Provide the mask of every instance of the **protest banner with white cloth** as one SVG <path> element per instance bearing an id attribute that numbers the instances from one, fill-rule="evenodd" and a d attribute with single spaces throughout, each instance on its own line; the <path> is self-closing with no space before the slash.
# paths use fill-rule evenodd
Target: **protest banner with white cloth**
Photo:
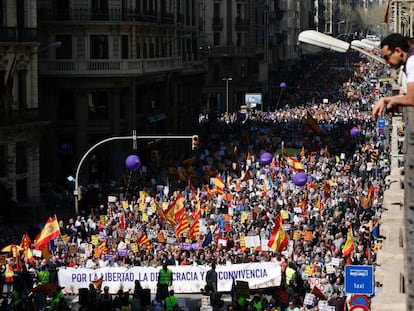
<path id="1" fill-rule="evenodd" d="M 133 290 L 136 280 L 140 281 L 142 287 L 151 289 L 151 293 L 155 293 L 157 285 L 158 274 L 161 267 L 149 267 L 135 266 L 130 268 L 122 267 L 106 267 L 94 269 L 82 268 L 60 268 L 58 271 L 59 285 L 64 288 L 64 292 L 77 294 L 80 288 L 88 288 L 93 281 L 103 277 L 103 286 L 108 286 L 111 293 L 115 293 L 119 290 L 121 285 L 124 291 Z M 226 266 L 217 266 L 216 270 L 218 277 L 218 291 L 222 292 L 231 291 L 233 278 L 236 280 L 248 282 L 251 289 L 279 286 L 281 282 L 281 268 L 279 264 L 275 262 L 260 262 L 256 263 L 236 264 Z M 170 287 L 177 293 L 191 293 L 200 292 L 200 289 L 205 287 L 205 279 L 207 271 L 212 268 L 208 266 L 193 266 L 168 266 L 173 272 L 173 285 Z"/>

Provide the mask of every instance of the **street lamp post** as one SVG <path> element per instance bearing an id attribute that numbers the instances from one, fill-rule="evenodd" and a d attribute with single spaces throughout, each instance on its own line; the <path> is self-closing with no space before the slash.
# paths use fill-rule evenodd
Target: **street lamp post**
<path id="1" fill-rule="evenodd" d="M 382 58 L 370 52 L 371 48 L 366 44 L 359 41 L 355 40 L 351 43 L 346 42 L 322 33 L 316 31 L 310 30 L 305 30 L 300 33 L 298 37 L 298 41 L 304 43 L 309 44 L 320 47 L 343 53 L 353 50 L 357 51 L 365 55 L 382 64 L 385 64 L 385 60 Z"/>
<path id="2" fill-rule="evenodd" d="M 80 160 L 76 170 L 75 178 L 69 177 L 68 178 L 69 181 L 74 181 L 75 185 L 75 188 L 73 193 L 75 198 L 75 212 L 78 216 L 79 208 L 78 196 L 79 180 L 79 175 L 81 167 L 83 163 L 87 157 L 94 149 L 103 144 L 109 142 L 123 140 L 133 140 L 133 149 L 137 149 L 136 145 L 138 139 L 193 139 L 194 135 L 188 136 L 137 136 L 135 129 L 132 136 L 125 136 L 111 137 L 100 141 L 88 149 L 85 153 Z"/>
<path id="3" fill-rule="evenodd" d="M 221 79 L 224 81 L 226 81 L 226 112 L 228 115 L 229 109 L 229 81 L 232 81 L 232 77 L 228 77 L 226 78 L 226 77 Z"/>

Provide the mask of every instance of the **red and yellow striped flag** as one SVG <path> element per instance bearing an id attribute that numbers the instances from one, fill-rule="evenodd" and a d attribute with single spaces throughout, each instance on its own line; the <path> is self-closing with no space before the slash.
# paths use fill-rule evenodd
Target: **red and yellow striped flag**
<path id="1" fill-rule="evenodd" d="M 137 242 L 139 246 L 140 249 L 144 248 L 144 245 L 146 248 L 150 248 L 151 244 L 145 232 L 141 232 L 143 233 L 137 238 Z"/>
<path id="2" fill-rule="evenodd" d="M 186 232 L 189 231 L 190 228 L 189 227 L 188 217 L 186 213 L 184 213 L 178 222 L 177 226 L 175 232 L 176 230 L 176 237 L 179 238 Z"/>
<path id="3" fill-rule="evenodd" d="M 199 210 L 195 215 L 194 220 L 189 230 L 188 237 L 191 240 L 195 240 L 196 238 L 200 233 L 200 217 L 201 211 Z"/>

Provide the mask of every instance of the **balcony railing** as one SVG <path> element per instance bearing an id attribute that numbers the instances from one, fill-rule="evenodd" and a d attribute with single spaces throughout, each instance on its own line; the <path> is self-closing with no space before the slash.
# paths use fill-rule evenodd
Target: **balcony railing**
<path id="1" fill-rule="evenodd" d="M 152 11 L 144 12 L 132 9 L 111 9 L 102 11 L 88 8 L 75 8 L 62 11 L 58 11 L 46 8 L 40 8 L 38 11 L 38 18 L 40 22 L 63 21 L 71 22 L 106 21 L 110 22 L 133 21 L 138 21 L 160 23 L 169 24 L 174 23 L 174 15 L 166 13 L 162 14 L 158 14 Z"/>
<path id="2" fill-rule="evenodd" d="M 120 76 L 136 74 L 154 73 L 174 70 L 178 70 L 184 68 L 180 57 L 174 57 L 172 58 L 142 59 L 138 60 L 55 60 L 39 60 L 39 74 L 42 75 L 69 76 L 107 76 L 105 75 Z"/>

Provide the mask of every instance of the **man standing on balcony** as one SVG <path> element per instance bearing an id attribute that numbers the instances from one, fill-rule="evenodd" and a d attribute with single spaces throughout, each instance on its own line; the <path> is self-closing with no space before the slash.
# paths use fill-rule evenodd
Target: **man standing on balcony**
<path id="1" fill-rule="evenodd" d="M 414 45 L 410 45 L 406 37 L 402 36 L 401 34 L 393 33 L 384 38 L 380 44 L 382 56 L 386 62 L 388 64 L 394 69 L 398 69 L 404 66 L 403 70 L 406 76 L 407 85 L 405 91 L 397 95 L 384 97 L 379 100 L 373 108 L 372 113 L 372 117 L 375 121 L 378 116 L 382 115 L 387 111 L 393 112 L 400 107 L 405 106 L 414 106 L 414 56 Z"/>

